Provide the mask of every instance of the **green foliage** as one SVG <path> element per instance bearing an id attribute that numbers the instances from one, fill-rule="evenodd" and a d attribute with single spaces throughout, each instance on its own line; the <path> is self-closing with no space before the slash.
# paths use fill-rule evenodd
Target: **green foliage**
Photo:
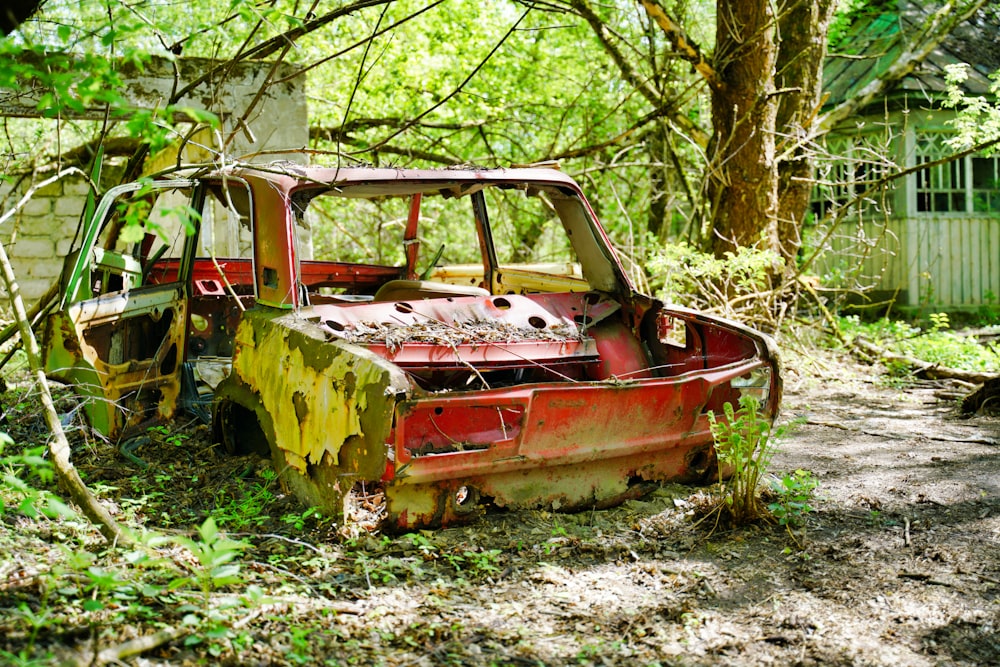
<path id="1" fill-rule="evenodd" d="M 152 426 L 147 429 L 147 433 L 153 438 L 157 440 L 180 448 L 189 437 L 189 435 L 170 429 L 167 425 L 160 425 Z"/>
<path id="2" fill-rule="evenodd" d="M 233 489 L 217 496 L 214 514 L 220 524 L 237 532 L 262 525 L 270 519 L 265 510 L 276 498 L 270 487 L 278 475 L 271 470 L 261 471 L 262 480 L 249 483 L 241 479 L 236 480 Z M 297 519 L 304 519 L 306 515 L 298 515 Z"/>
<path id="3" fill-rule="evenodd" d="M 801 526 L 805 516 L 815 509 L 810 505 L 819 482 L 809 471 L 799 469 L 790 474 L 785 474 L 779 479 L 771 480 L 770 489 L 774 495 L 775 501 L 769 504 L 768 509 L 781 525 L 791 528 Z"/>
<path id="4" fill-rule="evenodd" d="M 958 135 L 947 142 L 958 151 L 978 144 L 1000 139 L 1000 105 L 996 100 L 1000 99 L 1000 71 L 991 76 L 990 96 L 968 95 L 961 86 L 967 80 L 969 65 L 959 63 L 946 66 L 947 96 L 942 105 L 958 110 L 956 117 L 950 122 L 957 130 Z M 997 146 L 993 145 L 985 149 L 984 154 L 991 154 L 997 150 Z"/>
<path id="5" fill-rule="evenodd" d="M 51 518 L 76 518 L 76 513 L 54 494 L 38 485 L 46 486 L 52 483 L 55 473 L 53 466 L 44 456 L 46 450 L 44 446 L 24 448 L 23 451 L 7 453 L 7 449 L 15 444 L 6 433 L 0 433 L 0 515 L 8 511 L 8 505 L 13 504 L 18 512 L 30 518 L 46 517 Z"/>
<path id="6" fill-rule="evenodd" d="M 51 568 L 38 574 L 39 592 L 30 603 L 18 602 L 12 622 L 26 629 L 26 638 L 17 654 L 0 653 L 0 661 L 14 665 L 51 664 L 47 658 L 36 653 L 37 639 L 64 622 L 66 614 L 85 614 L 92 626 L 127 622 L 158 623 L 162 618 L 156 609 L 172 608 L 192 630 L 185 641 L 189 645 L 204 645 L 204 650 L 213 657 L 238 648 L 241 637 L 235 623 L 250 609 L 268 602 L 259 585 L 243 586 L 239 595 L 219 595 L 231 586 L 246 583 L 239 560 L 249 545 L 226 537 L 218 529 L 215 519 L 210 517 L 198 528 L 196 537 L 169 537 L 153 533 L 140 536 L 140 545 L 132 551 L 95 553 L 84 547 L 74 547 L 62 531 L 69 532 L 73 523 L 59 528 L 61 540 Z M 0 466 L 4 473 L 0 481 L 0 500 L 21 499 L 16 508 L 28 517 L 51 516 L 56 521 L 77 516 L 54 496 L 36 485 L 52 483 L 52 467 L 41 455 L 40 448 L 14 454 L 0 450 Z M 5 449 L 11 445 L 8 437 L 2 444 Z"/>
<path id="7" fill-rule="evenodd" d="M 724 315 L 755 324 L 770 319 L 767 305 L 759 295 L 770 291 L 770 279 L 776 267 L 782 264 L 776 252 L 749 247 L 740 247 L 737 252 L 727 252 L 722 259 L 696 249 L 685 243 L 667 244 L 662 246 L 649 261 L 647 266 L 654 285 L 663 282 L 656 295 L 666 301 L 704 310 L 721 311 Z"/>
<path id="8" fill-rule="evenodd" d="M 312 519 L 321 520 L 322 516 L 317 507 L 310 507 L 300 512 L 282 514 L 281 521 L 298 532 L 304 530 L 308 521 Z"/>
<path id="9" fill-rule="evenodd" d="M 55 119 L 67 115 L 107 110 L 110 122 L 121 121 L 126 135 L 140 138 L 154 153 L 162 149 L 182 134 L 175 127 L 175 118 L 185 115 L 197 122 L 218 125 L 218 118 L 211 112 L 168 104 L 159 109 L 136 109 L 121 92 L 126 89 L 120 68 L 125 64 L 141 68 L 152 56 L 137 49 L 130 49 L 122 58 L 108 58 L 106 54 L 73 51 L 50 44 L 29 45 L 9 39 L 0 41 L 0 88 L 39 91 L 37 109 L 42 117 Z"/>
<path id="10" fill-rule="evenodd" d="M 760 413 L 760 402 L 748 393 L 740 397 L 738 411 L 729 403 L 724 404 L 722 419 L 713 412 L 708 414 L 715 445 L 721 480 L 730 472 L 730 477 L 721 483 L 722 489 L 721 507 L 737 525 L 753 522 L 768 515 L 760 497 L 760 482 L 767 470 L 777 447 L 777 443 L 790 426 L 786 424 L 775 428 L 768 417 Z"/>
<path id="11" fill-rule="evenodd" d="M 980 372 L 992 372 L 1000 367 L 1000 354 L 996 349 L 979 344 L 975 338 L 961 335 L 950 328 L 950 319 L 946 313 L 934 313 L 929 316 L 929 326 L 925 328 L 899 320 L 881 319 L 874 322 L 864 322 L 856 315 L 840 317 L 838 323 L 842 331 L 849 339 L 861 335 L 889 351 L 919 359 L 923 361 L 961 370 Z M 899 364 L 890 367 L 890 371 L 904 375 L 909 374 L 909 369 Z"/>
<path id="12" fill-rule="evenodd" d="M 232 561 L 240 556 L 247 547 L 247 543 L 229 539 L 220 533 L 213 517 L 208 517 L 198 529 L 198 541 L 184 536 L 175 538 L 175 542 L 189 551 L 197 561 L 197 566 L 193 568 L 190 576 L 175 579 L 169 584 L 172 589 L 192 583 L 196 584 L 203 594 L 207 605 L 212 591 L 225 586 L 240 583 L 240 566 Z"/>
<path id="13" fill-rule="evenodd" d="M 898 11 L 898 0 L 841 0 L 837 5 L 836 10 L 828 30 L 828 42 L 831 52 L 846 53 L 852 53 L 851 44 L 852 28 L 856 23 L 876 17 L 882 13 Z"/>

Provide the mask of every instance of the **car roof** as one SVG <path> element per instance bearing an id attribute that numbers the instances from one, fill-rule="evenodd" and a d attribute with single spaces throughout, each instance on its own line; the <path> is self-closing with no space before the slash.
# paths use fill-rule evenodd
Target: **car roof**
<path id="1" fill-rule="evenodd" d="M 238 176 L 267 181 L 273 183 L 283 190 L 289 191 L 310 183 L 320 186 L 334 187 L 355 184 L 365 184 L 415 182 L 468 182 L 551 185 L 567 187 L 579 193 L 580 187 L 570 176 L 556 169 L 545 167 L 523 167 L 490 169 L 473 167 L 434 169 L 412 169 L 373 167 L 347 167 L 307 166 L 285 162 L 262 165 L 240 165 L 208 173 L 205 177 L 211 179 Z"/>

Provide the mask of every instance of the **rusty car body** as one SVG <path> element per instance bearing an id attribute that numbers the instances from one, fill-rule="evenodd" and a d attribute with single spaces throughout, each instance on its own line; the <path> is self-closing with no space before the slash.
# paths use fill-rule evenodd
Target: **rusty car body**
<path id="1" fill-rule="evenodd" d="M 362 482 L 384 491 L 386 527 L 439 526 L 470 519 L 485 505 L 569 509 L 612 505 L 662 481 L 703 482 L 718 474 L 707 413 L 752 392 L 770 419 L 776 414 L 781 387 L 778 359 L 770 338 L 746 327 L 658 301 L 636 292 L 580 186 L 566 174 L 549 168 L 419 170 L 279 166 L 243 166 L 119 186 L 103 197 L 65 269 L 62 301 L 43 323 L 47 373 L 78 387 L 91 425 L 113 439 L 128 437 L 184 409 L 212 418 L 215 435 L 229 453 L 270 455 L 284 483 L 306 504 L 342 516 L 346 496 Z M 145 225 L 145 236 L 129 233 L 137 219 Z"/>

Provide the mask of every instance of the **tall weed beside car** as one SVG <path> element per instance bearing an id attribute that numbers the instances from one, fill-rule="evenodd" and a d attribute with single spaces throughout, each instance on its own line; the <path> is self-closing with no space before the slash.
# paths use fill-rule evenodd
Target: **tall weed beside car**
<path id="1" fill-rule="evenodd" d="M 739 398 L 739 410 L 730 403 L 724 404 L 722 419 L 713 412 L 708 413 L 718 461 L 722 492 L 718 510 L 728 515 L 733 524 L 740 525 L 771 517 L 771 513 L 761 497 L 761 482 L 769 467 L 779 441 L 793 424 L 785 424 L 774 427 L 767 417 L 761 414 L 759 401 L 754 396 L 744 395 Z M 731 472 L 731 476 L 725 480 L 725 475 Z"/>

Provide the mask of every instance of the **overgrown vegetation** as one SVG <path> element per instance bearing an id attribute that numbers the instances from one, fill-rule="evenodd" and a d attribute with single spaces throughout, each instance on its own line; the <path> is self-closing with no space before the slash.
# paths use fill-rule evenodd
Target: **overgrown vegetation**
<path id="1" fill-rule="evenodd" d="M 409 646 L 444 663 L 459 664 L 458 649 L 478 642 L 477 630 L 421 617 L 405 627 L 387 627 L 374 611 L 369 629 L 330 632 L 328 619 L 358 612 L 351 604 L 379 586 L 419 582 L 436 605 L 473 583 L 492 584 L 511 568 L 530 561 L 535 586 L 555 586 L 567 573 L 560 559 L 582 553 L 597 563 L 635 562 L 635 578 L 654 575 L 638 566 L 689 524 L 658 518 L 626 521 L 610 540 L 592 527 L 595 512 L 559 519 L 543 516 L 533 538 L 477 545 L 475 535 L 448 542 L 431 533 L 344 539 L 311 510 L 285 505 L 271 470 L 227 470 L 226 484 L 210 479 L 191 449 L 196 439 L 161 425 L 149 431 L 154 447 L 185 455 L 182 460 L 135 471 L 130 477 L 103 480 L 103 466 L 90 461 L 91 482 L 140 539 L 134 547 L 103 546 L 90 526 L 60 499 L 45 452 L 46 431 L 30 415 L 32 400 L 19 395 L 10 404 L 7 420 L 29 423 L 15 438 L 0 436 L 0 552 L 19 556 L 1 564 L 0 660 L 14 665 L 114 663 L 163 645 L 168 658 L 201 663 L 236 662 L 250 650 L 276 662 L 339 664 L 336 649 L 348 646 L 376 661 L 383 647 Z M 329 34 L 298 39 L 295 56 L 315 72 L 314 148 L 337 160 L 507 163 L 545 158 L 562 159 L 608 197 L 595 205 L 634 267 L 647 267 L 662 297 L 777 329 L 784 321 L 787 290 L 774 288 L 773 278 L 783 259 L 773 251 L 742 247 L 721 259 L 696 249 L 714 240 L 705 236 L 708 205 L 692 187 L 707 167 L 704 151 L 709 107 L 684 62 L 659 57 L 670 41 L 645 21 L 634 21 L 634 6 L 570 3 L 574 13 L 522 12 L 522 6 L 481 3 L 445 4 L 426 24 L 417 20 L 425 8 L 398 2 L 384 14 L 358 14 L 336 23 L 346 56 L 321 69 L 331 50 Z M 316 17 L 298 14 L 299 5 L 238 2 L 184 14 L 140 6 L 50 3 L 52 13 L 17 40 L 3 42 L 0 86 L 17 91 L 31 85 L 44 90 L 37 105 L 54 131 L 5 120 L 5 174 L 19 170 L 27 180 L 63 162 L 65 149 L 116 136 L 134 139 L 154 151 L 189 131 L 178 123 L 216 121 L 203 111 L 169 106 L 153 110 L 129 109 L 115 65 L 123 61 L 142 68 L 151 43 L 165 55 L 233 55 L 223 47 L 239 45 L 239 52 L 272 55 L 286 46 L 287 30 L 300 30 Z M 712 420 L 722 472 L 733 471 L 720 501 L 735 523 L 771 516 L 791 533 L 813 511 L 818 479 L 799 469 L 768 481 L 768 468 L 785 427 L 771 428 L 750 396 Z M 998 349 L 952 331 L 947 315 L 935 314 L 926 327 L 889 319 L 867 324 L 854 317 L 837 320 L 846 337 L 864 336 L 904 355 L 955 368 L 997 372 Z M 963 145 L 996 139 L 996 109 L 953 93 L 952 104 L 964 110 Z M 628 661 L 623 642 L 580 639 L 576 657 L 584 665 L 612 654 Z M 692 638 L 704 621 L 686 599 L 660 612 Z M 402 38 L 390 35 L 368 56 L 373 27 L 411 21 L 421 27 Z M 668 572 L 670 591 L 703 591 L 705 575 L 699 572 Z M 614 632 L 631 639 L 656 630 L 623 615 Z M 81 443 L 77 456 L 117 457 L 110 443 Z M 672 511 L 690 504 L 681 493 L 653 499 Z M 676 7 L 692 16 L 711 15 L 711 2 Z M 268 626 L 256 634 L 246 628 L 267 610 Z M 691 24 L 689 34 L 706 39 L 713 26 Z M 67 120 L 89 108 L 104 120 Z M 887 3 L 850 2 L 852 13 Z M 691 239 L 691 244 L 662 244 L 667 236 Z M 849 34 L 843 22 L 832 29 L 835 40 Z M 890 369 L 904 377 L 910 369 L 889 363 Z M 81 646 L 82 655 L 66 653 L 66 645 Z M 498 51 L 505 59 L 481 68 Z M 326 653 L 312 650 L 318 637 Z M 548 72 L 541 80 L 523 73 Z"/>
<path id="2" fill-rule="evenodd" d="M 761 413 L 759 400 L 751 394 L 744 394 L 739 399 L 738 408 L 727 402 L 721 416 L 709 411 L 709 419 L 714 439 L 720 479 L 720 500 L 715 511 L 725 515 L 732 524 L 742 525 L 765 519 L 777 518 L 782 525 L 795 526 L 811 509 L 808 503 L 817 484 L 808 472 L 800 471 L 784 478 L 771 487 L 776 495 L 776 501 L 768 506 L 762 498 L 763 484 L 779 442 L 793 424 L 772 425 L 771 421 Z"/>
<path id="3" fill-rule="evenodd" d="M 860 336 L 887 350 L 928 363 L 961 370 L 994 373 L 1000 369 L 1000 350 L 995 342 L 981 343 L 976 336 L 964 335 L 950 328 L 950 316 L 946 313 L 932 313 L 923 326 L 897 319 L 883 318 L 870 322 L 863 321 L 856 314 L 838 318 L 838 326 L 849 341 Z M 885 363 L 894 376 L 908 376 L 914 370 L 904 361 L 890 360 Z"/>

